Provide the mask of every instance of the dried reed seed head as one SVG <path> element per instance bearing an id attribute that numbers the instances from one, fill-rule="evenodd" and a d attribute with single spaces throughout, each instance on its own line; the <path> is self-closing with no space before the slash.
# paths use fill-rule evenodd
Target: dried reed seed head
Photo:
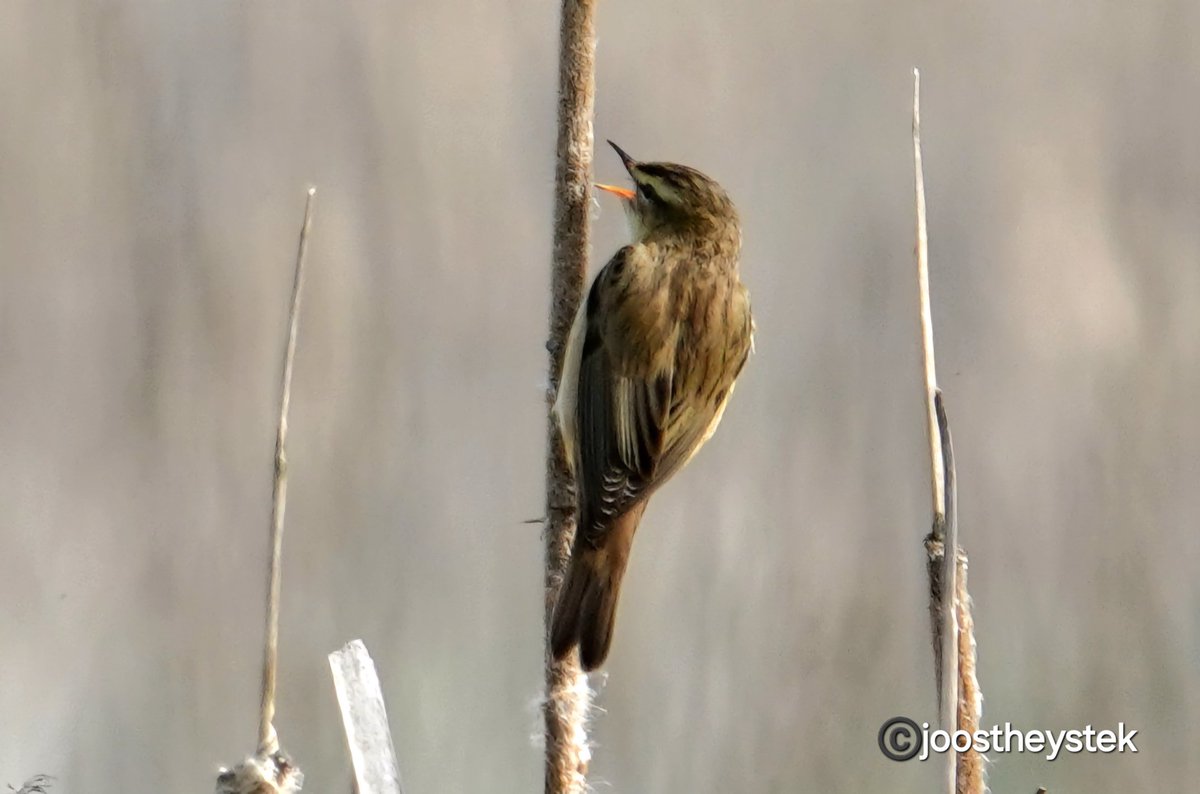
<path id="1" fill-rule="evenodd" d="M 215 789 L 216 794 L 296 794 L 303 786 L 303 774 L 281 750 L 267 755 L 251 756 L 232 769 L 220 768 Z"/>

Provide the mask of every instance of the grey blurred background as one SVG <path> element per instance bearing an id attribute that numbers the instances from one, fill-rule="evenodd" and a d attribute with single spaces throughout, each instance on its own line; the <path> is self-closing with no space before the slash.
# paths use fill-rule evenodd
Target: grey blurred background
<path id="1" fill-rule="evenodd" d="M 348 790 L 350 774 L 324 654 L 358 636 L 379 664 L 409 792 L 538 791 L 541 600 L 541 515 L 546 321 L 558 8 L 556 2 L 254 3 L 7 3 L 0 13 L 0 783 L 49 772 L 63 794 L 210 789 L 216 769 L 254 748 L 274 414 L 288 290 L 305 186 L 319 186 L 293 401 L 278 727 L 314 792 Z M 1138 756 L 994 756 L 995 792 L 1188 791 L 1200 776 L 1200 535 L 1200 9 L 1195 2 L 604 2 L 600 3 L 597 130 L 641 158 L 682 160 L 719 177 L 742 207 L 745 275 L 757 309 L 758 348 L 714 442 L 651 506 L 635 549 L 608 676 L 599 676 L 592 783 L 598 792 L 930 791 L 937 768 L 883 759 L 875 733 L 888 716 L 935 717 L 921 541 L 929 522 L 912 262 L 911 67 L 921 66 L 938 363 L 957 442 L 963 542 L 970 554 L 986 724 L 1052 729 L 1125 724 L 1138 729 Z M 613 204 L 596 205 L 595 267 L 624 240 L 624 222 Z M 621 181 L 620 162 L 605 149 L 597 154 L 597 177 Z"/>

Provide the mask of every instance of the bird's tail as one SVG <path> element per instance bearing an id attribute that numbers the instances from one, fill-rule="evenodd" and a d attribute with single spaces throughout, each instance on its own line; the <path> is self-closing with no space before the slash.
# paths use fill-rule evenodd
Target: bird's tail
<path id="1" fill-rule="evenodd" d="M 586 542 L 575 543 L 567 576 L 556 605 L 551 628 L 551 648 L 555 660 L 562 660 L 577 643 L 580 649 L 580 665 L 586 671 L 592 671 L 604 663 L 611 646 L 621 582 L 626 569 L 630 547 L 645 506 L 643 501 L 615 520 L 597 548 Z"/>

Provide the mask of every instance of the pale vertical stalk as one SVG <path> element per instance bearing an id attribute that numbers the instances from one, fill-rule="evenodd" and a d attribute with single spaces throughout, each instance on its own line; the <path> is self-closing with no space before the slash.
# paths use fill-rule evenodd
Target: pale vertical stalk
<path id="1" fill-rule="evenodd" d="M 284 350 L 280 405 L 274 461 L 273 492 L 269 545 L 267 603 L 262 675 L 260 720 L 257 752 L 232 768 L 220 768 L 215 788 L 216 794 L 295 794 L 303 785 L 303 774 L 280 749 L 277 733 L 273 725 L 278 661 L 278 637 L 281 584 L 281 558 L 287 483 L 286 439 L 292 376 L 297 343 L 299 316 L 308 237 L 311 226 L 315 188 L 308 188 L 296 259 L 289 317 L 288 334 Z"/>
<path id="2" fill-rule="evenodd" d="M 259 755 L 272 754 L 279 749 L 277 734 L 273 726 L 278 659 L 278 641 L 281 583 L 281 557 L 287 487 L 286 441 L 291 393 L 291 385 L 298 334 L 299 316 L 304 276 L 304 266 L 311 223 L 315 188 L 309 188 L 299 238 L 289 316 L 289 329 L 284 351 L 281 381 L 281 398 L 275 450 L 266 622 L 263 663 L 262 693 L 259 733 Z"/>
<path id="3" fill-rule="evenodd" d="M 930 298 L 925 201 L 920 139 L 919 71 L 914 70 L 913 132 L 917 229 L 917 255 L 924 382 L 930 447 L 933 502 L 933 526 L 925 541 L 930 585 L 930 607 L 938 693 L 939 722 L 946 731 L 961 730 L 973 735 L 978 728 L 981 715 L 982 697 L 976 675 L 976 646 L 967 577 L 968 559 L 958 543 L 957 484 L 952 438 L 943 396 L 936 382 Z M 951 746 L 945 757 L 945 784 L 950 794 L 983 794 L 986 790 L 985 759 L 973 747 L 958 755 Z"/>
<path id="4" fill-rule="evenodd" d="M 940 561 L 930 560 L 930 584 L 936 672 L 938 676 L 938 700 L 939 722 L 944 730 L 956 731 L 958 694 L 958 628 L 955 605 L 957 537 L 948 537 L 947 529 L 956 529 L 956 522 L 947 522 L 946 472 L 943 454 L 943 434 L 949 442 L 948 424 L 942 431 L 938 414 L 940 395 L 937 388 L 929 280 L 927 224 L 920 131 L 920 70 L 914 70 L 913 119 L 912 129 L 914 157 L 917 248 L 916 252 L 927 433 L 930 453 L 933 524 L 931 540 L 942 548 Z M 946 754 L 946 787 L 951 794 L 956 793 L 956 755 L 952 746 Z"/>
<path id="5" fill-rule="evenodd" d="M 549 386 L 546 403 L 551 406 L 560 384 L 563 357 L 571 325 L 581 299 L 589 254 L 589 210 L 592 162 L 595 40 L 594 27 L 595 0 L 562 0 L 561 12 L 553 249 L 549 327 Z M 553 417 L 549 422 L 547 449 L 544 602 L 544 616 L 546 636 L 545 761 L 545 794 L 582 794 L 586 789 L 586 776 L 590 754 L 585 730 L 590 694 L 586 678 L 574 655 L 556 663 L 549 651 L 549 630 L 555 605 L 569 558 L 574 533 L 575 487 Z"/>
<path id="6" fill-rule="evenodd" d="M 920 77 L 919 70 L 914 69 L 913 138 L 915 173 L 917 268 L 919 292 L 919 314 L 922 348 L 924 385 L 926 397 L 926 423 L 931 465 L 931 488 L 933 513 L 944 516 L 945 508 L 943 485 L 943 461 L 934 402 L 934 396 L 937 386 L 929 280 L 926 207 L 921 144 L 920 139 Z"/>

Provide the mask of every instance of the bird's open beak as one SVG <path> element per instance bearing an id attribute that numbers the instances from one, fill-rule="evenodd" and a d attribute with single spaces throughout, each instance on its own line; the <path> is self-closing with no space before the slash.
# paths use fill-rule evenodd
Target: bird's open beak
<path id="1" fill-rule="evenodd" d="M 632 200 L 636 195 L 636 191 L 611 185 L 595 183 L 595 187 L 611 193 L 627 200 Z M 609 145 L 616 151 L 627 171 L 633 176 L 633 168 L 637 162 L 616 144 L 610 140 L 608 140 Z"/>
<path id="2" fill-rule="evenodd" d="M 612 193 L 626 200 L 632 200 L 636 194 L 633 190 L 611 185 L 595 183 L 595 187 L 601 190 Z"/>

